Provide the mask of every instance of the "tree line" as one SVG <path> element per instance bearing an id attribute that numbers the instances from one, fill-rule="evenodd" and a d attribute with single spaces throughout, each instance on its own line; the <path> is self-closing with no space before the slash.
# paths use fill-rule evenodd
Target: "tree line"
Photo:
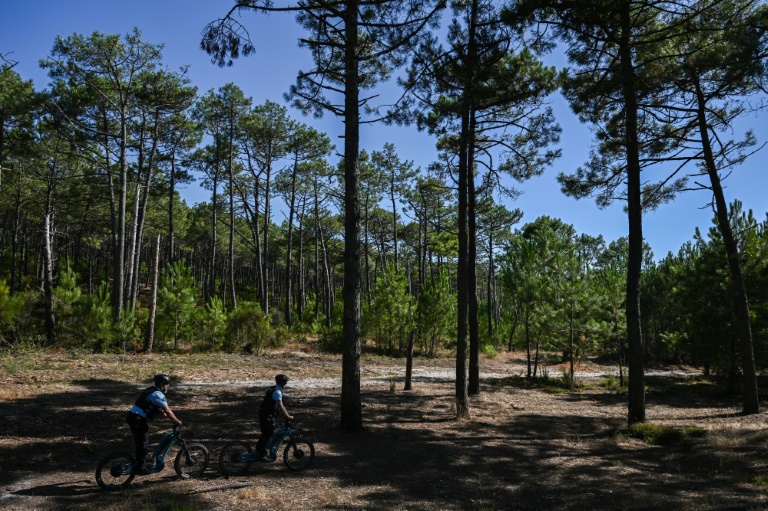
<path id="1" fill-rule="evenodd" d="M 163 63 L 162 46 L 144 41 L 138 30 L 124 36 L 95 33 L 58 38 L 41 65 L 48 70 L 49 86 L 41 92 L 6 64 L 0 74 L 0 335 L 7 345 L 61 346 L 103 350 L 261 350 L 298 334 L 319 335 L 326 348 L 342 352 L 342 426 L 355 430 L 362 425 L 359 384 L 361 347 L 406 356 L 406 388 L 411 386 L 412 356 L 450 351 L 456 356 L 456 411 L 459 418 L 470 416 L 468 396 L 479 392 L 480 353 L 525 348 L 530 379 L 537 377 L 541 352 L 561 352 L 571 380 L 578 358 L 596 354 L 612 359 L 629 387 L 628 422 L 644 421 L 644 366 L 649 360 L 690 362 L 724 378 L 733 392 L 742 392 L 745 413 L 758 411 L 756 371 L 765 366 L 761 280 L 765 225 L 726 200 L 721 181 L 756 148 L 755 137 L 727 141 L 735 119 L 754 107 L 749 99 L 764 90 L 766 5 L 749 0 L 669 2 L 527 0 L 523 1 L 304 2 L 279 4 L 241 1 L 206 28 L 201 45 L 220 66 L 256 51 L 235 15 L 243 10 L 292 12 L 308 36 L 299 43 L 311 51 L 316 69 L 301 72 L 285 99 L 304 113 L 332 113 L 345 121 L 344 147 L 336 148 L 325 134 L 289 116 L 287 107 L 270 101 L 258 105 L 234 83 L 201 94 L 182 70 L 171 70 Z M 590 161 L 558 178 L 566 195 L 595 198 L 599 206 L 624 201 L 629 220 L 629 237 L 611 242 L 577 233 L 565 220 L 543 217 L 519 226 L 524 212 L 506 207 L 526 180 L 542 173 L 558 159 L 560 128 L 547 100 L 561 90 L 581 120 L 596 129 Z M 642 241 L 642 214 L 692 188 L 711 189 L 715 224 L 674 255 L 655 261 Z M 359 147 L 360 130 L 369 122 L 411 123 L 435 136 L 440 157 L 424 170 L 401 158 L 389 142 L 367 152 Z M 398 71 L 404 96 L 395 105 L 376 105 L 372 89 Z M 210 201 L 188 206 L 178 190 L 195 179 L 210 193 Z M 561 71 L 542 63 L 542 54 L 564 44 L 571 67 Z"/>

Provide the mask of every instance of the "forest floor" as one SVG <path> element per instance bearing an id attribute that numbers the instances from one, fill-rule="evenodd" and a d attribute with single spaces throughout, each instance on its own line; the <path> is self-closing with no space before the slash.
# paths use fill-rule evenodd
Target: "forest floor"
<path id="1" fill-rule="evenodd" d="M 188 511 L 193 510 L 672 510 L 768 509 L 768 432 L 765 413 L 741 417 L 739 400 L 728 397 L 691 367 L 667 367 L 647 370 L 647 421 L 677 429 L 702 428 L 704 434 L 687 436 L 672 445 L 656 446 L 626 434 L 627 396 L 614 384 L 616 368 L 592 362 L 578 366 L 576 391 L 566 391 L 557 385 L 563 366 L 544 366 L 550 378 L 531 385 L 525 379 L 525 356 L 512 352 L 481 360 L 481 393 L 470 399 L 471 420 L 455 420 L 453 359 L 415 359 L 412 391 L 402 391 L 405 360 L 363 355 L 361 373 L 364 431 L 352 434 L 339 429 L 341 357 L 322 353 L 305 344 L 261 355 L 103 355 L 57 352 L 0 355 L 0 509 L 20 510 Z M 136 478 L 127 490 L 105 493 L 95 485 L 94 470 L 102 456 L 118 447 L 131 451 L 130 431 L 124 421 L 126 410 L 155 372 L 168 372 L 174 379 L 168 394 L 170 406 L 182 420 L 192 423 L 193 438 L 209 447 L 212 462 L 202 479 L 178 481 L 169 462 L 162 473 Z M 276 372 L 288 373 L 287 404 L 305 435 L 315 442 L 317 456 L 309 470 L 293 473 L 282 464 L 254 464 L 245 476 L 226 478 L 218 472 L 218 451 L 231 439 L 244 438 L 253 445 L 258 437 L 256 411 L 264 390 Z M 150 427 L 153 441 L 170 428 L 168 421 L 159 417 Z"/>

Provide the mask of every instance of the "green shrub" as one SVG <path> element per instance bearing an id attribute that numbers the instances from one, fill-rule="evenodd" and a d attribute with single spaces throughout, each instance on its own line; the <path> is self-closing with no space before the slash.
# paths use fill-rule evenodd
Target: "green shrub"
<path id="1" fill-rule="evenodd" d="M 562 372 L 562 382 L 564 387 L 569 389 L 573 389 L 575 384 L 574 379 L 571 374 L 569 369 L 563 367 Z"/>
<path id="2" fill-rule="evenodd" d="M 222 302 L 220 298 L 213 296 L 206 304 L 204 308 L 198 310 L 195 315 L 197 320 L 198 328 L 198 333 L 202 344 L 201 348 L 205 350 L 216 351 L 223 344 L 227 328 L 227 316 Z"/>
<path id="3" fill-rule="evenodd" d="M 623 386 L 618 376 L 613 374 L 609 374 L 601 378 L 598 383 L 599 386 L 618 394 L 626 394 L 628 389 L 627 387 L 628 381 L 625 374 Z"/>
<path id="4" fill-rule="evenodd" d="M 629 427 L 629 436 L 634 437 L 655 445 L 670 445 L 682 441 L 684 437 L 683 433 L 673 428 L 651 423 L 636 423 Z"/>
<path id="5" fill-rule="evenodd" d="M 244 302 L 239 305 L 237 310 L 230 312 L 227 325 L 224 349 L 231 352 L 241 349 L 246 352 L 258 354 L 271 343 L 272 338 L 271 317 L 263 313 L 259 304 L 252 302 Z"/>
<path id="6" fill-rule="evenodd" d="M 186 267 L 182 260 L 167 266 L 160 276 L 157 300 L 158 304 L 155 329 L 157 341 L 172 340 L 173 344 L 173 349 L 177 349 L 179 343 L 190 339 L 194 336 L 195 324 L 193 320 L 193 313 L 196 306 L 199 293 L 190 269 Z"/>
<path id="7" fill-rule="evenodd" d="M 53 287 L 52 291 L 55 297 L 54 304 L 54 309 L 56 317 L 56 330 L 58 341 L 65 347 L 71 347 L 80 343 L 80 339 L 76 334 L 79 327 L 80 319 L 77 305 L 81 298 L 81 290 L 77 284 L 77 275 L 69 268 L 60 272 L 57 280 L 59 285 Z"/>
<path id="8" fill-rule="evenodd" d="M 705 436 L 707 431 L 702 428 L 698 427 L 688 427 L 683 429 L 683 433 L 686 437 L 693 438 L 701 438 Z"/>
<path id="9" fill-rule="evenodd" d="M 10 344 L 10 342 L 15 336 L 14 328 L 18 317 L 23 309 L 24 303 L 24 294 L 17 294 L 11 296 L 10 291 L 10 287 L 5 280 L 0 280 L 0 340 Z"/>
<path id="10" fill-rule="evenodd" d="M 320 341 L 320 346 L 323 351 L 330 353 L 335 353 L 337 354 L 342 352 L 343 344 L 343 330 L 341 322 L 337 323 L 333 323 L 330 330 L 325 331 L 321 334 Z"/>
<path id="11" fill-rule="evenodd" d="M 269 342 L 271 347 L 277 347 L 282 346 L 288 343 L 292 336 L 291 330 L 288 326 L 284 325 L 280 325 L 272 330 Z"/>
<path id="12" fill-rule="evenodd" d="M 79 324 L 79 331 L 85 345 L 96 351 L 104 352 L 114 347 L 117 333 L 114 327 L 110 293 L 106 282 L 102 282 L 96 293 L 90 296 L 86 296 L 80 303 L 81 320 Z"/>
<path id="13" fill-rule="evenodd" d="M 385 271 L 375 282 L 373 293 L 375 298 L 371 304 L 367 306 L 363 315 L 362 334 L 364 338 L 372 338 L 379 349 L 388 353 L 403 352 L 406 345 L 405 341 L 413 327 L 415 304 L 410 294 L 407 277 L 402 270 L 396 270 L 391 263 Z"/>
<path id="14" fill-rule="evenodd" d="M 482 346 L 482 350 L 485 355 L 490 358 L 494 358 L 499 355 L 498 354 L 496 347 L 491 344 L 484 344 L 486 345 Z"/>

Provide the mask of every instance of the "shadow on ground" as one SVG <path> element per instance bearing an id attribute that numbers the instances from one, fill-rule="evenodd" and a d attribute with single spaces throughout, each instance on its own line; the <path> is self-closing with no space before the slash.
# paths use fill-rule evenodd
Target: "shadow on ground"
<path id="1" fill-rule="evenodd" d="M 365 430 L 351 435 L 338 428 L 339 395 L 337 391 L 296 391 L 290 394 L 289 406 L 307 437 L 317 443 L 317 456 L 311 470 L 291 474 L 282 463 L 253 466 L 246 476 L 226 479 L 217 472 L 218 452 L 227 441 L 243 438 L 254 445 L 258 437 L 256 415 L 262 389 L 220 386 L 176 386 L 169 394 L 169 402 L 181 419 L 192 424 L 193 438 L 209 447 L 212 465 L 200 481 L 177 481 L 170 460 L 161 474 L 137 479 L 127 491 L 106 494 L 97 488 L 92 473 L 102 456 L 115 448 L 131 449 L 130 435 L 123 416 L 142 386 L 106 379 L 73 382 L 66 391 L 54 391 L 0 405 L 3 438 L 18 440 L 0 443 L 0 482 L 3 486 L 0 507 L 52 509 L 155 510 L 274 509 L 462 509 L 477 510 L 660 509 L 753 509 L 766 503 L 766 490 L 753 482 L 768 475 L 765 458 L 768 435 L 762 430 L 734 430 L 740 441 L 715 443 L 699 438 L 670 446 L 655 446 L 619 435 L 625 419 L 625 398 L 601 391 L 551 395 L 534 388 L 484 385 L 481 395 L 472 399 L 473 418 L 463 421 L 454 420 L 452 384 L 437 377 L 416 380 L 412 392 L 365 391 L 363 395 Z M 694 391 L 683 396 L 677 388 L 653 395 L 654 403 L 688 407 L 696 420 L 726 420 L 733 402 L 711 402 Z M 154 441 L 169 426 L 159 418 L 152 427 Z"/>

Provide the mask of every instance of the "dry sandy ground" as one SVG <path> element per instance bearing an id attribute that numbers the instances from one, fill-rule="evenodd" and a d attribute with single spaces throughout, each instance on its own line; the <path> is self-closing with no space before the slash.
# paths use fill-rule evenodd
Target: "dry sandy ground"
<path id="1" fill-rule="evenodd" d="M 655 446 L 620 433 L 626 424 L 626 396 L 594 384 L 612 368 L 592 364 L 579 367 L 578 380 L 586 384 L 574 392 L 552 393 L 548 385 L 529 385 L 521 378 L 526 366 L 518 354 L 482 360 L 481 393 L 471 399 L 471 420 L 455 421 L 452 360 L 448 359 L 416 359 L 413 391 L 402 391 L 405 360 L 365 356 L 361 365 L 364 431 L 350 435 L 339 428 L 340 359 L 304 348 L 262 355 L 104 356 L 49 353 L 0 357 L 0 509 L 29 510 L 181 511 L 186 510 L 515 510 L 768 509 L 768 436 L 764 414 L 740 417 L 738 400 L 721 396 L 719 390 L 687 367 L 648 371 L 647 420 L 677 428 L 701 427 L 707 434 L 668 446 Z M 169 393 L 170 404 L 182 420 L 193 423 L 194 440 L 205 443 L 211 454 L 211 466 L 200 480 L 178 481 L 171 465 L 159 474 L 137 478 L 125 492 L 102 492 L 95 483 L 94 470 L 101 456 L 117 448 L 130 448 L 130 433 L 124 422 L 125 411 L 152 373 L 169 372 L 176 382 Z M 263 389 L 277 371 L 291 375 L 287 401 L 305 435 L 316 443 L 317 455 L 310 470 L 293 474 L 281 463 L 253 466 L 245 476 L 225 478 L 217 470 L 218 452 L 227 441 L 242 437 L 253 444 L 257 438 L 256 409 Z M 152 429 L 154 441 L 169 424 L 158 419 Z M 560 376 L 560 367 L 547 368 L 551 377 Z"/>

